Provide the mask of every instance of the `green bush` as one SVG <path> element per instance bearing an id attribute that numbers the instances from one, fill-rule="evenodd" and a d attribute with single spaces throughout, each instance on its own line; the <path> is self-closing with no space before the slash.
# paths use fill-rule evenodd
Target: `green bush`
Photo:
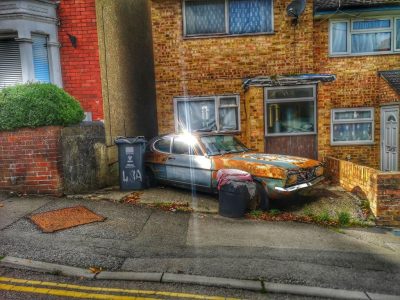
<path id="1" fill-rule="evenodd" d="M 340 225 L 345 226 L 349 225 L 351 217 L 349 213 L 347 212 L 340 212 L 338 215 L 338 221 Z"/>
<path id="2" fill-rule="evenodd" d="M 34 127 L 54 125 L 66 126 L 78 123 L 82 121 L 84 117 L 84 113 L 78 101 L 68 94 L 62 89 L 53 84 L 41 83 L 28 83 L 5 88 L 0 91 L 0 131 L 9 130 L 24 127 Z"/>

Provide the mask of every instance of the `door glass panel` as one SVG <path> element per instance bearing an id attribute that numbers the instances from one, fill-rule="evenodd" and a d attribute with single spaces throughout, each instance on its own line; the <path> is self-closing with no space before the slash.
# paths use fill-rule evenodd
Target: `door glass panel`
<path id="1" fill-rule="evenodd" d="M 387 120 L 389 122 L 396 122 L 396 120 L 395 116 L 391 115 L 390 115 Z"/>

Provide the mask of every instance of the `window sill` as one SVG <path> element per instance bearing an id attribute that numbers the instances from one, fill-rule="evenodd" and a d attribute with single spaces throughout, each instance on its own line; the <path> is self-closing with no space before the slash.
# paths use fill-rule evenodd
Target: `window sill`
<path id="1" fill-rule="evenodd" d="M 400 55 L 400 51 L 395 51 L 397 52 L 389 52 L 375 53 L 357 54 L 329 54 L 328 57 L 331 58 L 348 58 L 359 57 L 372 56 L 376 56 L 395 55 Z"/>
<path id="2" fill-rule="evenodd" d="M 331 141 L 330 145 L 334 147 L 337 146 L 372 146 L 377 144 L 374 142 L 369 142 L 357 143 L 353 142 L 339 143 L 332 143 Z"/>
<path id="3" fill-rule="evenodd" d="M 268 32 L 266 33 L 256 33 L 236 34 L 221 34 L 205 35 L 185 36 L 181 37 L 184 39 L 182 40 L 188 40 L 205 39 L 224 38 L 229 38 L 248 37 L 267 36 L 276 34 L 276 32 Z"/>

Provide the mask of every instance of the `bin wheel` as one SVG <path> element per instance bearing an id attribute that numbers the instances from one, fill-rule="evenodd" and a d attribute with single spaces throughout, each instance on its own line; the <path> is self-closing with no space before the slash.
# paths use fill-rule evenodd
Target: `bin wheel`
<path id="1" fill-rule="evenodd" d="M 146 168 L 146 174 L 145 179 L 146 177 L 146 183 L 147 187 L 155 187 L 159 184 L 158 183 L 153 172 L 150 168 Z"/>
<path id="2" fill-rule="evenodd" d="M 258 194 L 259 199 L 259 203 L 258 208 L 263 211 L 265 211 L 269 210 L 270 206 L 270 200 L 264 187 L 262 184 L 262 183 L 256 181 L 257 192 Z"/>

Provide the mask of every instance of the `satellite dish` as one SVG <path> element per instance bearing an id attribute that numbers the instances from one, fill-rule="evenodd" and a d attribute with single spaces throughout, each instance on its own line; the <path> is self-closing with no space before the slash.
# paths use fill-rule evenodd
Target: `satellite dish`
<path id="1" fill-rule="evenodd" d="M 304 11 L 306 6 L 306 0 L 293 0 L 287 7 L 286 11 L 288 16 L 293 18 L 298 19 Z"/>

